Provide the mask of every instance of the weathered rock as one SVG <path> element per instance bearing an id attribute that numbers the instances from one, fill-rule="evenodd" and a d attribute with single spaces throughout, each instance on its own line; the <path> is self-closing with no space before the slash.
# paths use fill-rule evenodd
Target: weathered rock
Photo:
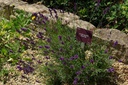
<path id="1" fill-rule="evenodd" d="M 83 28 L 90 30 L 94 30 L 96 27 L 90 23 L 86 21 L 80 20 L 74 20 L 67 25 L 68 26 L 72 28 L 76 28 L 75 29 L 78 27 Z"/>
<path id="2" fill-rule="evenodd" d="M 16 9 L 24 10 L 24 11 L 32 13 L 36 12 L 45 11 L 43 10 L 48 10 L 48 8 L 47 7 L 43 5 L 32 4 L 30 5 L 26 3 L 28 2 L 24 2 L 20 0 L 0 0 L 0 2 L 4 3 L 4 4 L 12 6 L 10 5 L 14 5 Z"/>
<path id="3" fill-rule="evenodd" d="M 116 29 L 96 29 L 94 35 L 95 36 L 104 40 L 111 41 L 111 40 L 116 41 L 119 43 L 117 44 L 124 45 L 127 47 L 128 47 L 128 35 L 127 35 L 123 32 L 120 31 Z"/>
<path id="4" fill-rule="evenodd" d="M 67 24 L 75 20 L 79 20 L 79 16 L 76 15 L 71 13 L 65 12 L 63 13 L 58 10 L 57 9 L 58 17 L 62 19 L 62 24 Z"/>
<path id="5" fill-rule="evenodd" d="M 4 17 L 5 18 L 10 19 L 10 15 L 13 15 L 14 14 L 13 9 L 14 11 L 14 6 L 11 6 L 4 3 L 0 2 L 0 17 Z"/>
<path id="6" fill-rule="evenodd" d="M 22 5 L 21 4 L 14 4 L 16 6 L 15 8 L 20 9 L 20 10 L 23 10 L 30 13 L 40 12 L 46 10 L 48 11 L 48 8 L 43 5 L 37 5 L 37 4 L 28 5 L 28 4 L 22 4 Z M 17 6 L 16 5 L 17 5 Z"/>
<path id="7" fill-rule="evenodd" d="M 109 48 L 109 52 L 110 50 L 112 54 L 116 59 L 121 61 L 125 63 L 128 63 L 128 35 L 116 29 L 96 29 L 94 32 L 94 37 L 96 37 L 100 39 L 105 40 L 110 42 L 113 41 L 113 44 L 112 42 Z M 114 44 L 115 41 L 117 45 L 115 46 L 113 46 Z"/>

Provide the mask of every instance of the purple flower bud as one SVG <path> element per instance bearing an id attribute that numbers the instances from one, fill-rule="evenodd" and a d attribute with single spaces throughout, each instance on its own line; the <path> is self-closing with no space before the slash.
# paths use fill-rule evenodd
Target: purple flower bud
<path id="1" fill-rule="evenodd" d="M 55 15 L 55 18 L 58 19 L 58 15 Z"/>
<path id="2" fill-rule="evenodd" d="M 63 61 L 64 59 L 64 57 L 60 57 L 60 60 Z"/>
<path id="3" fill-rule="evenodd" d="M 45 16 L 40 12 L 38 13 L 41 18 L 43 18 Z"/>
<path id="4" fill-rule="evenodd" d="M 74 65 L 71 65 L 70 68 L 74 68 Z"/>
<path id="5" fill-rule="evenodd" d="M 78 55 L 75 55 L 69 58 L 71 59 L 68 60 L 73 60 L 78 58 Z"/>
<path id="6" fill-rule="evenodd" d="M 43 62 L 40 60 L 36 61 L 40 64 Z"/>
<path id="7" fill-rule="evenodd" d="M 124 62 L 122 60 L 118 60 L 118 62 Z"/>
<path id="8" fill-rule="evenodd" d="M 62 40 L 62 36 L 58 36 L 59 40 Z"/>
<path id="9" fill-rule="evenodd" d="M 66 62 L 62 62 L 63 66 L 64 65 L 68 64 Z"/>
<path id="10" fill-rule="evenodd" d="M 21 28 L 21 30 L 25 32 L 29 30 L 26 28 Z"/>
<path id="11" fill-rule="evenodd" d="M 82 72 L 81 71 L 77 71 L 76 74 L 76 75 L 80 75 Z"/>
<path id="12" fill-rule="evenodd" d="M 77 85 L 78 82 L 75 80 L 73 81 L 73 85 Z"/>
<path id="13" fill-rule="evenodd" d="M 18 64 L 17 69 L 20 71 L 24 69 L 19 65 Z"/>
<path id="14" fill-rule="evenodd" d="M 85 66 L 83 65 L 80 67 L 83 69 L 85 69 Z"/>
<path id="15" fill-rule="evenodd" d="M 37 17 L 37 13 L 34 13 L 31 15 Z"/>
<path id="16" fill-rule="evenodd" d="M 43 32 L 39 32 L 38 34 L 43 35 Z"/>
<path id="17" fill-rule="evenodd" d="M 55 53 L 55 51 L 53 50 L 50 51 L 53 53 Z"/>
<path id="18" fill-rule="evenodd" d="M 78 57 L 78 55 L 76 55 L 75 54 L 74 59 L 77 59 Z"/>
<path id="19" fill-rule="evenodd" d="M 37 83 L 42 83 L 40 81 L 36 80 Z"/>
<path id="20" fill-rule="evenodd" d="M 29 38 L 27 38 L 26 41 L 29 41 Z"/>
<path id="21" fill-rule="evenodd" d="M 36 60 L 33 56 L 32 60 Z"/>
<path id="22" fill-rule="evenodd" d="M 78 81 L 78 78 L 75 78 L 73 82 L 73 85 L 77 85 Z"/>
<path id="23" fill-rule="evenodd" d="M 43 48 L 43 46 L 39 46 L 39 48 Z"/>
<path id="24" fill-rule="evenodd" d="M 100 4 L 100 1 L 102 0 L 97 0 L 97 6 L 96 4 L 97 8 Z"/>
<path id="25" fill-rule="evenodd" d="M 46 46 L 45 44 L 45 48 L 48 49 L 51 47 L 47 45 Z"/>
<path id="26" fill-rule="evenodd" d="M 32 67 L 28 65 L 23 68 L 23 72 L 26 74 L 31 73 L 34 71 L 34 67 L 33 69 Z"/>
<path id="27" fill-rule="evenodd" d="M 50 44 L 51 40 L 50 37 L 49 39 L 48 37 L 47 42 L 49 42 Z"/>
<path id="28" fill-rule="evenodd" d="M 35 45 L 35 42 L 33 41 L 29 42 L 34 45 Z"/>
<path id="29" fill-rule="evenodd" d="M 115 41 L 113 45 L 114 48 L 118 43 L 118 41 Z"/>
<path id="30" fill-rule="evenodd" d="M 106 70 L 109 72 L 114 72 L 114 68 L 110 68 Z"/>
<path id="31" fill-rule="evenodd" d="M 50 57 L 48 56 L 44 57 L 47 59 L 50 59 Z"/>
<path id="32" fill-rule="evenodd" d="M 23 42 L 24 47 L 25 46 L 27 46 L 29 45 L 25 42 Z"/>
<path id="33" fill-rule="evenodd" d="M 54 9 L 51 9 L 53 10 L 56 15 L 57 13 L 58 12 Z"/>
<path id="34" fill-rule="evenodd" d="M 11 53 L 13 53 L 13 50 L 8 51 Z"/>
<path id="35" fill-rule="evenodd" d="M 53 17 L 52 12 L 53 11 L 49 8 L 50 15 Z"/>
<path id="36" fill-rule="evenodd" d="M 107 50 L 106 48 L 105 53 L 108 53 L 108 49 Z"/>
<path id="37" fill-rule="evenodd" d="M 74 57 L 70 57 L 69 61 L 70 60 L 74 60 Z"/>
<path id="38" fill-rule="evenodd" d="M 42 20 L 43 24 L 46 24 L 46 21 L 44 20 Z"/>
<path id="39" fill-rule="evenodd" d="M 19 63 L 23 63 L 24 65 L 25 62 L 21 60 L 19 60 Z"/>
<path id="40" fill-rule="evenodd" d="M 109 10 L 111 8 L 108 7 L 104 9 L 106 10 L 103 11 L 103 14 L 106 14 Z"/>
<path id="41" fill-rule="evenodd" d="M 64 42 L 63 41 L 60 43 L 64 45 Z"/>
<path id="42" fill-rule="evenodd" d="M 109 56 L 109 59 L 113 59 L 113 56 Z"/>
<path id="43" fill-rule="evenodd" d="M 92 60 L 91 58 L 90 63 L 92 63 L 93 65 L 94 61 L 93 58 Z"/>
<path id="44" fill-rule="evenodd" d="M 44 16 L 44 18 L 47 22 L 48 21 L 48 17 Z"/>

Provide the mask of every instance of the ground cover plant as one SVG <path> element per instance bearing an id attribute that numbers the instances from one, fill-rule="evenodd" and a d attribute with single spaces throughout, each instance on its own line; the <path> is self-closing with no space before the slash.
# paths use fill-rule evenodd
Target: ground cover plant
<path id="1" fill-rule="evenodd" d="M 3 66 L 7 63 L 11 63 L 9 64 L 15 65 L 20 57 L 22 50 L 24 49 L 20 48 L 19 41 L 16 41 L 16 38 L 19 38 L 20 36 L 17 32 L 18 29 L 25 26 L 30 23 L 29 15 L 25 15 L 25 12 L 24 11 L 20 11 L 16 10 L 16 14 L 15 17 L 14 17 L 9 20 L 5 19 L 6 18 L 1 18 L 0 27 L 1 28 L 0 31 L 0 80 L 3 80 L 3 82 L 6 82 L 6 77 L 5 79 L 3 78 L 7 76 L 9 72 L 8 70 L 3 68 Z M 21 50 L 21 52 L 19 51 L 20 50 Z"/>

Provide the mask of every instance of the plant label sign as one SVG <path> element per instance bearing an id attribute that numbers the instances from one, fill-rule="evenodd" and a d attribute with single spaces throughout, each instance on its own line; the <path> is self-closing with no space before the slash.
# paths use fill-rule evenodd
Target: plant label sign
<path id="1" fill-rule="evenodd" d="M 90 43 L 88 44 L 90 44 L 92 40 L 92 31 L 87 30 L 82 28 L 77 27 L 76 36 L 77 40 L 82 42 L 86 44 Z"/>

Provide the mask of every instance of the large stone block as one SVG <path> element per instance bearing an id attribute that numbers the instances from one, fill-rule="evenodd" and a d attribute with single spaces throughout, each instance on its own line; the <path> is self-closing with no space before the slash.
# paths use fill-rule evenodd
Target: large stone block
<path id="1" fill-rule="evenodd" d="M 108 48 L 108 49 L 112 54 L 112 56 L 116 59 L 125 63 L 128 63 L 128 35 L 123 32 L 120 31 L 116 29 L 97 29 L 94 31 L 94 35 L 93 36 L 98 38 L 102 40 L 104 40 L 110 42 L 110 44 Z"/>
<path id="2" fill-rule="evenodd" d="M 13 9 L 14 11 L 14 6 L 11 6 L 6 4 L 2 2 L 0 2 L 0 17 L 3 17 L 7 19 L 10 19 L 10 15 L 13 15 L 14 14 Z"/>
<path id="3" fill-rule="evenodd" d="M 76 30 L 77 27 L 84 28 L 90 30 L 94 30 L 96 27 L 92 24 L 86 21 L 80 20 L 73 20 L 68 24 L 66 25 L 69 26 L 71 28 L 75 28 Z"/>

